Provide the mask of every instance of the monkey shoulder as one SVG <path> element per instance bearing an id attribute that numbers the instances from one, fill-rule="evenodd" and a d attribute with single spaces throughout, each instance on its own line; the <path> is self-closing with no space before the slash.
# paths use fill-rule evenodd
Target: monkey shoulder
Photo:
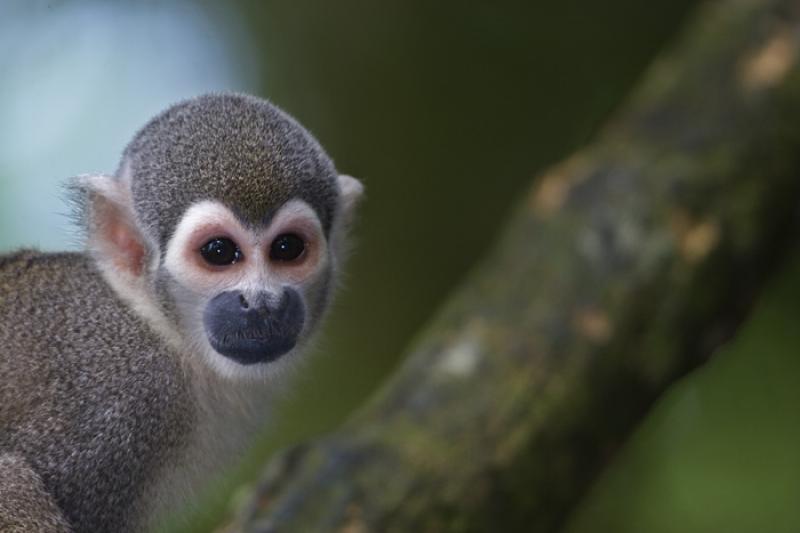
<path id="1" fill-rule="evenodd" d="M 0 337 L 4 341 L 0 346 L 0 352 L 13 349 L 15 357 L 35 358 L 45 356 L 52 364 L 60 366 L 66 359 L 80 359 L 78 367 L 98 363 L 110 364 L 129 358 L 127 352 L 135 345 L 159 346 L 142 321 L 118 299 L 97 270 L 88 256 L 78 253 L 44 253 L 27 250 L 0 258 Z M 147 341 L 131 345 L 130 341 L 143 338 Z"/>
<path id="2" fill-rule="evenodd" d="M 136 502 L 152 473 L 180 446 L 191 425 L 192 413 L 184 376 L 177 358 L 115 294 L 86 255 L 77 253 L 47 253 L 24 251 L 0 257 L 0 442 L 0 449 L 22 454 L 38 473 L 72 524 L 80 524 L 83 531 L 123 530 L 132 510 L 129 502 Z"/>
<path id="3" fill-rule="evenodd" d="M 44 390 L 49 401 L 58 406 L 59 411 L 66 411 L 73 407 L 79 412 L 68 413 L 78 419 L 85 416 L 79 411 L 89 405 L 134 409 L 142 406 L 140 402 L 177 402 L 186 389 L 178 358 L 109 287 L 88 256 L 78 253 L 47 253 L 24 251 L 0 257 L 0 371 L 4 384 L 0 385 L 0 398 L 10 401 L 30 397 L 23 388 L 26 384 L 34 387 L 26 390 Z M 8 391 L 9 382 L 18 384 L 19 390 Z"/>

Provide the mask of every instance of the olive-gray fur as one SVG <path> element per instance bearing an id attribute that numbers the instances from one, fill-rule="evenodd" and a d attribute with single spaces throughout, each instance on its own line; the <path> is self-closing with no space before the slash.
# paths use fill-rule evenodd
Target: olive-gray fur
<path id="1" fill-rule="evenodd" d="M 22 458 L 40 477 L 43 485 L 76 531 L 97 532 L 126 531 L 137 515 L 136 505 L 148 480 L 161 465 L 172 460 L 192 425 L 193 407 L 177 358 L 168 356 L 166 347 L 133 312 L 117 298 L 86 255 L 74 253 L 46 254 L 27 251 L 0 258 L 0 456 Z M 0 530 L 17 519 L 18 509 L 6 509 L 0 500 Z M 0 495 L 17 481 L 13 471 L 0 471 Z"/>
<path id="2" fill-rule="evenodd" d="M 226 93 L 206 95 L 174 105 L 150 121 L 134 138 L 125 151 L 118 174 L 128 173 L 131 179 L 134 207 L 141 222 L 154 234 L 163 249 L 180 217 L 189 205 L 206 199 L 219 201 L 235 212 L 244 223 L 254 227 L 267 223 L 276 209 L 293 197 L 302 199 L 315 209 L 327 235 L 330 230 L 339 193 L 334 165 L 316 140 L 292 118 L 264 100 L 247 95 Z"/>

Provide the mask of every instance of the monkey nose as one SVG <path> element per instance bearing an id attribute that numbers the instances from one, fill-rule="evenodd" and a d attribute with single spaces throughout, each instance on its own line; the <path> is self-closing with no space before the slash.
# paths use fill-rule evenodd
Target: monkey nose
<path id="1" fill-rule="evenodd" d="M 260 317 L 262 319 L 267 319 L 272 314 L 274 305 L 272 296 L 266 292 L 262 292 L 248 297 L 241 293 L 238 294 L 239 303 L 241 310 Z"/>

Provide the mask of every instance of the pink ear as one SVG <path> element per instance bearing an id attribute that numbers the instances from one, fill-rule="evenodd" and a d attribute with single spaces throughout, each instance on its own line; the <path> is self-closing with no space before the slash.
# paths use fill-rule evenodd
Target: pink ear
<path id="1" fill-rule="evenodd" d="M 111 256 L 114 266 L 119 270 L 139 277 L 142 273 L 144 268 L 145 248 L 138 233 L 119 213 L 115 213 L 103 226 L 104 239 L 108 242 L 105 247 Z"/>
<path id="2" fill-rule="evenodd" d="M 146 247 L 143 237 L 136 224 L 126 183 L 108 176 L 90 176 L 83 181 L 89 193 L 88 222 L 89 243 L 99 264 L 123 274 L 139 277 L 144 272 L 146 257 Z"/>

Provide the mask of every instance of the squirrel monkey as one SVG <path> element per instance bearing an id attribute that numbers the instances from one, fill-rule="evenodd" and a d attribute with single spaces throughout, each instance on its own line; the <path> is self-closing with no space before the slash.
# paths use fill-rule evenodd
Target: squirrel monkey
<path id="1" fill-rule="evenodd" d="M 315 139 L 291 117 L 264 100 L 240 94 L 210 94 L 179 103 L 152 119 L 127 146 L 115 176 L 81 176 L 71 185 L 77 216 L 86 232 L 86 251 L 74 253 L 19 252 L 0 256 L 0 531 L 138 531 L 152 527 L 152 518 L 182 500 L 246 444 L 262 420 L 281 375 L 298 360 L 319 326 L 336 284 L 348 226 L 363 188 L 357 179 L 337 173 L 332 162 Z"/>

